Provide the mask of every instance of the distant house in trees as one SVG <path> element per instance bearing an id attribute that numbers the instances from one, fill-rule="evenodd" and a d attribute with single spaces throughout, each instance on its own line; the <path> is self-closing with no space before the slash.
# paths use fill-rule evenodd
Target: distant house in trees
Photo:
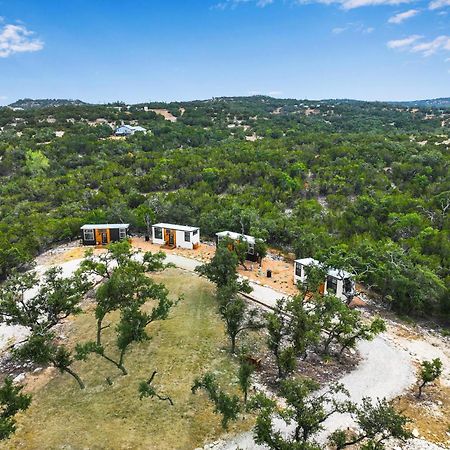
<path id="1" fill-rule="evenodd" d="M 152 241 L 154 244 L 166 246 L 170 248 L 175 248 L 177 247 L 189 249 L 196 249 L 200 242 L 200 229 L 196 227 L 180 225 L 164 223 L 158 223 L 153 225 L 152 226 Z"/>
<path id="2" fill-rule="evenodd" d="M 244 241 L 247 243 L 248 247 L 246 259 L 250 261 L 258 261 L 258 256 L 255 249 L 256 238 L 252 236 L 248 235 L 240 234 L 235 232 L 229 231 L 224 231 L 216 233 L 216 245 L 219 245 L 220 241 L 228 239 L 237 242 Z"/>
<path id="3" fill-rule="evenodd" d="M 141 132 L 145 134 L 147 131 L 144 127 L 138 126 L 124 125 L 120 125 L 122 126 L 117 127 L 115 131 L 115 135 L 118 136 L 129 136 L 134 134 L 137 132 Z"/>
<path id="4" fill-rule="evenodd" d="M 83 245 L 106 245 L 110 243 L 126 239 L 128 235 L 129 224 L 86 224 L 81 227 Z"/>
<path id="5" fill-rule="evenodd" d="M 341 269 L 333 269 L 335 268 L 327 270 L 326 278 L 323 287 L 323 293 L 334 295 L 342 300 L 346 301 L 354 295 L 354 282 L 352 278 L 352 274 Z M 305 283 L 307 277 L 305 268 L 309 266 L 315 266 L 320 267 L 322 263 L 312 258 L 306 258 L 302 259 L 294 260 L 294 283 Z"/>

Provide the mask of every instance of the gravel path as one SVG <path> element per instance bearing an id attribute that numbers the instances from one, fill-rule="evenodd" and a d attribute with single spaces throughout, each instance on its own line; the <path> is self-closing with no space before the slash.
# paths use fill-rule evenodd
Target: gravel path
<path id="1" fill-rule="evenodd" d="M 408 352 L 395 347 L 381 335 L 370 342 L 359 342 L 358 349 L 363 358 L 357 369 L 344 376 L 340 381 L 350 393 L 350 400 L 360 402 L 363 397 L 369 397 L 373 399 L 382 398 L 392 399 L 400 394 L 415 382 L 414 370 L 410 360 Z M 254 442 L 252 432 L 246 432 L 225 442 L 221 442 L 214 446 L 214 450 L 234 450 L 238 448 L 244 450 L 267 450 L 265 446 L 258 445 Z M 325 429 L 317 438 L 322 443 L 326 441 L 326 437 L 332 432 L 339 428 L 346 428 L 355 424 L 349 414 L 335 414 L 324 423 Z M 292 432 L 292 427 L 287 426 L 283 421 L 279 420 L 275 423 L 279 430 L 288 433 Z"/>

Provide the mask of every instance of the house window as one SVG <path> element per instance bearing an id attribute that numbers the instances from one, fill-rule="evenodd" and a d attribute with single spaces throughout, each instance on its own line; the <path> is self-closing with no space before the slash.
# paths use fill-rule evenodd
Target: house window
<path id="1" fill-rule="evenodd" d="M 154 233 L 155 239 L 161 239 L 163 238 L 163 234 L 162 229 L 163 228 L 157 227 L 154 228 Z"/>
<path id="2" fill-rule="evenodd" d="M 338 280 L 336 278 L 329 276 L 327 278 L 327 290 L 329 293 L 336 294 L 337 290 L 337 284 Z"/>
<path id="3" fill-rule="evenodd" d="M 120 229 L 119 230 L 119 239 L 125 239 L 126 237 L 126 229 L 122 228 Z"/>
<path id="4" fill-rule="evenodd" d="M 184 238 L 185 242 L 190 242 L 190 233 L 189 231 L 185 231 L 184 235 L 186 236 Z"/>
<path id="5" fill-rule="evenodd" d="M 296 276 L 301 277 L 302 275 L 302 265 L 297 263 L 296 262 L 295 271 Z"/>
<path id="6" fill-rule="evenodd" d="M 195 229 L 193 232 L 193 236 L 197 235 L 198 233 L 198 229 Z"/>
<path id="7" fill-rule="evenodd" d="M 248 254 L 253 255 L 254 255 L 255 250 L 254 249 L 254 244 L 248 244 Z"/>
<path id="8" fill-rule="evenodd" d="M 84 240 L 87 241 L 93 241 L 94 239 L 94 230 L 92 229 L 85 229 L 84 231 L 83 229 L 84 235 Z"/>
<path id="9" fill-rule="evenodd" d="M 351 279 L 347 278 L 344 281 L 344 292 L 347 293 L 351 293 L 353 290 L 353 284 Z"/>

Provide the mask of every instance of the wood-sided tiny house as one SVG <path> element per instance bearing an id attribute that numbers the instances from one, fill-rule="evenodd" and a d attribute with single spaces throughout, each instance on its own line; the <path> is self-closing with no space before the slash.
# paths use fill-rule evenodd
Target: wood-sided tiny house
<path id="1" fill-rule="evenodd" d="M 218 246 L 221 240 L 225 240 L 228 239 L 232 241 L 243 241 L 247 243 L 248 247 L 246 256 L 246 260 L 255 262 L 258 260 L 258 256 L 255 250 L 255 246 L 256 240 L 253 236 L 241 234 L 235 232 L 229 231 L 224 231 L 216 233 L 216 245 Z"/>
<path id="2" fill-rule="evenodd" d="M 82 239 L 83 245 L 107 245 L 112 242 L 116 242 L 128 238 L 128 234 L 129 224 L 86 224 L 81 227 Z"/>
<path id="3" fill-rule="evenodd" d="M 200 242 L 200 231 L 198 227 L 187 226 L 174 224 L 162 223 L 159 223 L 152 225 L 152 242 L 155 244 L 165 246 L 169 248 L 177 248 L 175 247 L 190 249 L 196 249 Z"/>
<path id="4" fill-rule="evenodd" d="M 336 269 L 332 268 L 327 270 L 326 276 L 323 287 L 323 294 L 327 294 L 334 295 L 342 300 L 346 301 L 355 295 L 355 285 L 353 279 L 352 274 L 341 269 Z M 312 258 L 306 258 L 302 259 L 294 260 L 294 284 L 301 283 L 305 283 L 307 277 L 305 268 L 309 266 L 315 266 L 320 267 L 322 263 Z"/>

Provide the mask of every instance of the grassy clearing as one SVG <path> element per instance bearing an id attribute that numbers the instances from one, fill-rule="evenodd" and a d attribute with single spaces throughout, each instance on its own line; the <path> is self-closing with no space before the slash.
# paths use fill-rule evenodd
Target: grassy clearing
<path id="1" fill-rule="evenodd" d="M 208 370 L 214 370 L 223 382 L 223 387 L 229 391 L 237 391 L 237 386 L 227 384 L 226 379 L 235 379 L 236 364 L 225 350 L 227 346 L 222 323 L 215 312 L 212 285 L 194 275 L 175 269 L 171 269 L 155 276 L 157 280 L 165 283 L 173 296 L 184 295 L 184 300 L 173 309 L 168 320 L 150 325 L 150 334 L 154 337 L 150 341 L 134 345 L 126 358 L 125 364 L 129 372 L 129 376 L 122 376 L 116 368 L 97 356 L 92 356 L 90 361 L 74 364 L 88 387 L 81 392 L 70 376 L 56 374 L 44 386 L 37 381 L 31 408 L 19 417 L 17 434 L 0 448 L 43 449 L 192 449 L 222 434 L 219 416 L 215 415 L 209 402 L 203 394 L 192 395 L 190 390 L 194 377 Z M 73 319 L 68 337 L 70 343 L 94 338 L 94 319 L 91 311 Z M 153 370 L 159 371 L 154 382 L 161 393 L 170 395 L 176 404 L 172 407 L 166 402 L 150 399 L 139 400 L 137 392 L 139 381 L 148 379 Z M 112 353 L 114 346 L 114 330 L 107 329 L 105 342 Z M 231 426 L 231 432 L 249 429 L 251 425 L 249 419 Z M 114 384 L 110 387 L 105 379 L 110 376 Z M 48 376 L 48 372 L 39 376 Z"/>

